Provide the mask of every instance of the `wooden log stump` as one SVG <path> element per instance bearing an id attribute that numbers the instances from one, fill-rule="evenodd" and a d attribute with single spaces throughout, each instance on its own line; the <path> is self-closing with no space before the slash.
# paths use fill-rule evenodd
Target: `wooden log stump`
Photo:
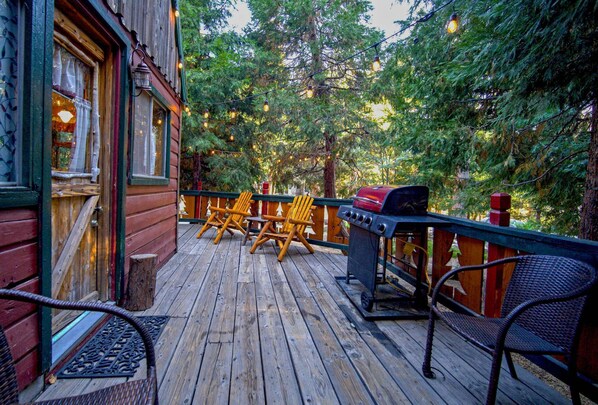
<path id="1" fill-rule="evenodd" d="M 145 310 L 153 306 L 156 286 L 156 268 L 157 254 L 138 254 L 130 257 L 130 266 L 125 304 L 124 306 L 127 310 L 136 311 Z"/>

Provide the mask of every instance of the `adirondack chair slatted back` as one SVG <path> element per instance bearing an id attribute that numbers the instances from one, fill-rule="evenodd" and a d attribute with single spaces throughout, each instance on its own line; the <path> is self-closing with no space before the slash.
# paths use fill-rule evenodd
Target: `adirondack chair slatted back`
<path id="1" fill-rule="evenodd" d="M 292 219 L 304 221 L 309 221 L 311 214 L 312 210 L 311 210 L 314 199 L 312 197 L 305 195 L 300 196 L 296 196 L 293 201 L 290 208 L 285 221 L 282 228 L 282 233 L 289 233 L 292 229 L 294 225 L 288 219 Z M 307 225 L 297 225 L 296 228 L 298 234 L 303 234 Z"/>
<path id="2" fill-rule="evenodd" d="M 250 192 L 242 192 L 239 196 L 234 205 L 232 209 L 236 211 L 248 212 L 251 203 L 252 193 Z M 239 214 L 232 214 L 232 218 L 235 222 L 240 223 L 244 220 L 243 216 Z"/>

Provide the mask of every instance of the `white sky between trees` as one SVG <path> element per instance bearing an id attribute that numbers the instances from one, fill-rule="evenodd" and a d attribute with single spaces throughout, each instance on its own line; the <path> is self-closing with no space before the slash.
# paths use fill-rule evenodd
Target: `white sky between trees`
<path id="1" fill-rule="evenodd" d="M 399 30 L 399 26 L 393 23 L 397 20 L 405 19 L 408 13 L 409 4 L 404 2 L 400 4 L 395 0 L 370 0 L 373 6 L 370 22 L 372 26 L 384 31 L 386 37 Z M 231 16 L 228 22 L 231 29 L 240 33 L 250 20 L 251 16 L 250 12 L 245 1 L 238 0 L 236 7 L 231 9 Z"/>

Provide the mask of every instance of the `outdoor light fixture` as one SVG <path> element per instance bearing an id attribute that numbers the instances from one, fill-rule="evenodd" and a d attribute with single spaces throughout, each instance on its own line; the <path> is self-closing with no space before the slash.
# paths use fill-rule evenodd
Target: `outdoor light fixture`
<path id="1" fill-rule="evenodd" d="M 269 105 L 268 100 L 265 100 L 263 106 L 263 110 L 264 112 L 268 112 L 270 109 Z"/>
<path id="2" fill-rule="evenodd" d="M 314 94 L 314 91 L 312 86 L 310 84 L 307 89 L 306 94 L 307 98 L 313 98 Z"/>
<path id="3" fill-rule="evenodd" d="M 455 33 L 458 29 L 459 25 L 457 13 L 453 13 L 451 16 L 449 21 L 447 25 L 447 31 L 450 35 L 451 34 Z"/>
<path id="4" fill-rule="evenodd" d="M 381 62 L 378 54 L 377 53 L 372 63 L 372 70 L 375 72 L 377 72 L 381 70 Z"/>
<path id="5" fill-rule="evenodd" d="M 131 54 L 129 66 L 130 66 L 132 79 L 135 89 L 140 90 L 138 94 L 134 95 L 135 98 L 140 95 L 143 90 L 147 91 L 151 90 L 151 82 L 150 78 L 151 72 L 148 66 L 144 61 L 146 55 L 141 46 L 139 41 Z M 141 58 L 140 62 L 134 68 L 133 63 L 133 56 L 136 52 Z"/>

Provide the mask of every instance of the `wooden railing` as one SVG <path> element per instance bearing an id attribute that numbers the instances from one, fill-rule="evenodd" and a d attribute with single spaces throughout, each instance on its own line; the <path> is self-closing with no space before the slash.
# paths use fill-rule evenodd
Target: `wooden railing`
<path id="1" fill-rule="evenodd" d="M 479 264 L 491 260 L 522 254 L 546 254 L 570 257 L 585 261 L 598 268 L 598 243 L 594 242 L 489 224 L 438 214 L 429 214 L 448 222 L 447 226 L 430 230 L 423 238 L 411 239 L 407 242 L 419 246 L 409 258 L 409 249 L 405 250 L 406 237 L 398 237 L 390 242 L 389 250 L 393 257 L 389 262 L 390 269 L 411 282 L 416 274 L 405 262 L 417 263 L 418 255 L 427 250 L 430 256 L 427 268 L 433 285 L 447 272 L 456 266 Z M 484 274 L 461 274 L 459 280 L 459 286 L 445 288 L 442 302 L 453 310 L 471 312 L 488 316 L 497 316 L 511 272 L 510 268 L 491 268 Z M 311 220 L 315 223 L 309 235 L 309 242 L 346 250 L 348 242 L 348 228 L 342 229 L 341 220 L 335 216 L 340 205 L 351 204 L 353 200 L 347 200 L 316 198 L 314 203 L 317 207 Z M 209 206 L 232 206 L 239 193 L 224 193 L 204 191 L 184 191 L 180 193 L 185 198 L 187 215 L 180 216 L 182 221 L 198 222 L 205 219 Z M 579 370 L 594 381 L 598 381 L 598 352 L 594 346 L 598 335 L 598 319 L 586 315 L 580 343 Z M 266 213 L 271 215 L 284 214 L 294 196 L 268 195 L 254 194 L 253 214 Z M 548 357 L 541 359 L 543 366 L 564 379 L 562 364 Z M 495 223 L 508 223 L 507 208 L 497 206 L 498 210 L 491 211 L 491 217 L 500 218 Z M 593 295 L 588 306 L 596 308 L 598 303 L 598 294 Z M 585 392 L 593 391 L 596 396 L 596 386 L 585 382 Z"/>
<path id="2" fill-rule="evenodd" d="M 342 249 L 347 247 L 348 240 L 345 232 L 341 227 L 341 220 L 336 215 L 339 206 L 352 203 L 352 200 L 320 198 L 314 198 L 315 209 L 312 215 L 313 226 L 307 228 L 307 238 L 309 242 L 314 244 Z M 232 207 L 239 193 L 230 193 L 207 191 L 181 191 L 180 195 L 184 197 L 186 215 L 179 216 L 182 221 L 195 222 L 204 222 L 211 207 Z M 285 215 L 288 210 L 288 204 L 292 202 L 294 196 L 284 195 L 276 195 L 254 194 L 252 198 L 253 202 L 251 209 L 252 214 Z"/>

